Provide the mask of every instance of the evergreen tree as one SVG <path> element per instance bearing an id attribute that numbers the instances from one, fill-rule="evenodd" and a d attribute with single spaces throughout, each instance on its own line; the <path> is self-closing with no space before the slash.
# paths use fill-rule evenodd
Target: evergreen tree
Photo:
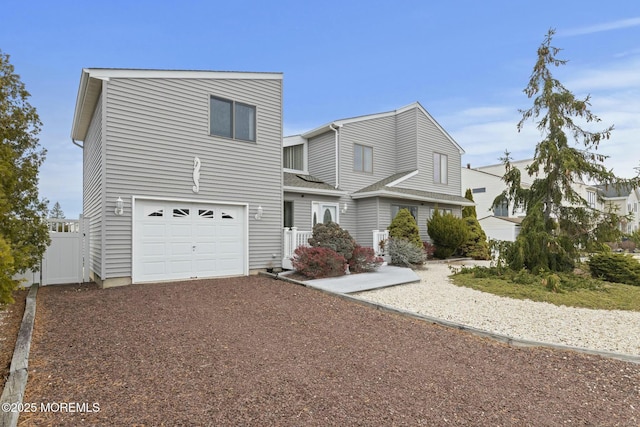
<path id="1" fill-rule="evenodd" d="M 50 210 L 49 214 L 49 218 L 60 219 L 64 219 L 65 215 L 58 201 L 54 205 L 54 207 Z"/>
<path id="2" fill-rule="evenodd" d="M 9 55 L 0 52 L 0 269 L 0 303 L 11 302 L 11 292 L 18 284 L 12 278 L 16 273 L 20 273 L 37 266 L 49 242 L 49 236 L 46 223 L 47 207 L 46 201 L 40 200 L 38 193 L 38 170 L 44 160 L 45 150 L 39 146 L 37 135 L 40 131 L 41 123 L 35 109 L 27 101 L 29 94 L 9 61 Z"/>
<path id="3" fill-rule="evenodd" d="M 403 239 L 413 243 L 416 247 L 421 248 L 423 247 L 422 241 L 420 237 L 418 224 L 408 209 L 404 208 L 399 210 L 395 217 L 392 221 L 388 228 L 390 238 Z"/>
<path id="4" fill-rule="evenodd" d="M 437 208 L 431 218 L 427 222 L 427 227 L 429 235 L 436 247 L 434 254 L 436 258 L 444 259 L 453 255 L 458 249 L 468 238 L 468 229 L 466 223 L 462 218 L 458 218 L 449 213 L 442 215 Z"/>
<path id="5" fill-rule="evenodd" d="M 578 255 L 577 248 L 595 239 L 593 232 L 604 216 L 590 207 L 588 203 L 571 185 L 577 182 L 585 182 L 601 184 L 638 186 L 638 178 L 624 181 L 619 179 L 602 164 L 607 156 L 596 152 L 600 143 L 610 138 L 613 126 L 597 131 L 588 130 L 580 126 L 579 122 L 596 123 L 601 120 L 590 111 L 590 95 L 583 99 L 578 98 L 553 77 L 550 67 L 564 65 L 567 61 L 558 58 L 559 49 L 550 45 L 555 31 L 551 29 L 538 49 L 538 57 L 528 84 L 523 92 L 530 98 L 534 98 L 533 105 L 529 110 L 520 110 L 523 116 L 517 126 L 519 132 L 528 120 L 534 120 L 544 139 L 536 144 L 533 162 L 525 169 L 530 177 L 536 176 L 528 190 L 521 187 L 521 171 L 511 165 L 508 151 L 503 159 L 506 172 L 503 178 L 508 187 L 494 202 L 494 206 L 505 197 L 514 208 L 521 206 L 532 219 L 523 221 L 521 232 L 516 241 L 514 251 L 524 257 L 523 264 L 529 268 L 557 271 L 569 269 Z M 572 137 L 577 147 L 569 143 Z"/>
<path id="6" fill-rule="evenodd" d="M 486 260 L 490 259 L 489 247 L 486 234 L 483 230 L 477 218 L 475 206 L 470 206 L 468 207 L 464 207 L 462 211 L 463 219 L 468 229 L 468 236 L 466 241 L 459 248 L 461 255 L 475 259 Z M 464 197 L 474 202 L 471 189 L 467 189 Z"/>

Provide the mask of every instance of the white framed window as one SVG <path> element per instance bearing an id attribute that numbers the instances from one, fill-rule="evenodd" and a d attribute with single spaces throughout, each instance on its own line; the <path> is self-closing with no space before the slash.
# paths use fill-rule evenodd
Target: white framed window
<path id="1" fill-rule="evenodd" d="M 305 171 L 305 148 L 304 144 L 296 144 L 298 145 L 287 146 L 283 147 L 283 167 L 286 169 L 298 171 Z"/>
<path id="2" fill-rule="evenodd" d="M 596 205 L 596 193 L 591 191 L 588 191 L 587 194 L 587 200 L 588 206 L 594 209 L 595 209 Z"/>
<path id="3" fill-rule="evenodd" d="M 453 214 L 453 213 L 452 209 L 440 209 L 439 207 L 438 211 L 442 214 Z M 435 213 L 436 209 L 434 208 L 430 208 L 430 217 L 432 218 Z"/>
<path id="4" fill-rule="evenodd" d="M 444 154 L 434 152 L 433 157 L 433 175 L 434 183 L 443 184 L 448 184 L 448 156 Z"/>
<path id="5" fill-rule="evenodd" d="M 354 171 L 372 173 L 373 171 L 373 148 L 371 147 L 358 144 L 354 144 Z"/>
<path id="6" fill-rule="evenodd" d="M 254 106 L 214 96 L 210 96 L 210 134 L 216 136 L 252 142 L 256 142 L 256 107 Z"/>
<path id="7" fill-rule="evenodd" d="M 322 223 L 326 224 L 332 222 L 339 223 L 339 205 L 338 203 L 316 202 L 312 202 L 312 226 L 314 226 L 318 223 Z"/>

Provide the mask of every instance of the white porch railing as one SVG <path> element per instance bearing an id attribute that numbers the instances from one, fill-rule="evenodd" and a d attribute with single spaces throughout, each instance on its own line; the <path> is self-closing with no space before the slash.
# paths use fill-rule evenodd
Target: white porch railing
<path id="1" fill-rule="evenodd" d="M 312 235 L 312 231 L 299 231 L 296 226 L 290 228 L 284 228 L 284 253 L 282 261 L 282 268 L 287 269 L 293 269 L 291 260 L 296 249 L 301 246 L 308 246 L 308 240 Z M 386 255 L 384 245 L 381 247 L 380 243 L 385 241 L 389 238 L 389 234 L 388 230 L 373 230 L 373 247 L 376 255 L 381 256 Z"/>
<path id="2" fill-rule="evenodd" d="M 389 230 L 373 230 L 373 247 L 376 255 L 379 256 L 385 255 L 384 243 L 381 248 L 381 243 L 386 241 L 389 237 Z"/>
<path id="3" fill-rule="evenodd" d="M 308 240 L 312 235 L 312 231 L 299 231 L 296 226 L 289 228 L 284 228 L 284 254 L 282 262 L 282 267 L 286 269 L 293 269 L 291 258 L 293 257 L 295 249 L 301 246 L 308 246 Z"/>

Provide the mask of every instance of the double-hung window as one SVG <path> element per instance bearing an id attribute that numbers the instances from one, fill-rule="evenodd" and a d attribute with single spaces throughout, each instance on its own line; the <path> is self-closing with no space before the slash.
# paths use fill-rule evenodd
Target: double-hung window
<path id="1" fill-rule="evenodd" d="M 358 144 L 354 144 L 354 170 L 360 172 L 364 172 L 373 173 L 373 148 L 371 147 Z"/>
<path id="2" fill-rule="evenodd" d="M 434 183 L 441 184 L 448 184 L 448 156 L 444 154 L 438 153 L 433 153 L 433 173 Z"/>
<path id="3" fill-rule="evenodd" d="M 210 134 L 212 135 L 246 141 L 256 142 L 256 107 L 251 105 L 241 103 L 213 96 L 210 97 Z"/>
<path id="4" fill-rule="evenodd" d="M 287 146 L 283 148 L 283 164 L 284 168 L 293 170 L 302 171 L 306 170 L 304 163 L 304 144 L 299 144 L 297 145 Z"/>

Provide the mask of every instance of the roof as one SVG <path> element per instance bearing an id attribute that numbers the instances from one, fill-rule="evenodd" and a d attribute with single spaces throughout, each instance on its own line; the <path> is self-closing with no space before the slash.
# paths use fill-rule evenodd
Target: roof
<path id="1" fill-rule="evenodd" d="M 501 220 L 519 225 L 521 224 L 524 218 L 522 217 L 507 217 L 490 215 L 479 219 L 479 221 L 482 220 L 493 218 L 500 220 Z"/>
<path id="2" fill-rule="evenodd" d="M 311 130 L 302 134 L 302 137 L 308 139 L 340 127 L 346 124 L 390 116 L 396 115 L 412 109 L 417 108 L 441 131 L 446 138 L 458 148 L 460 154 L 464 154 L 465 152 L 462 148 L 424 108 L 418 101 L 392 111 L 377 113 L 349 118 L 336 120 Z"/>
<path id="3" fill-rule="evenodd" d="M 198 70 L 175 70 L 141 69 L 99 68 L 84 68 L 81 73 L 81 77 L 76 102 L 71 134 L 72 139 L 84 141 L 91 119 L 102 90 L 102 82 L 115 78 L 173 78 L 186 79 L 190 78 L 205 79 L 250 79 L 257 80 L 261 79 L 282 80 L 282 73 L 262 72 L 212 71 Z"/>
<path id="4" fill-rule="evenodd" d="M 626 198 L 633 192 L 634 188 L 629 185 L 621 185 L 617 186 L 612 184 L 608 185 L 600 185 L 594 186 L 600 193 L 604 198 Z"/>
<path id="5" fill-rule="evenodd" d="M 311 175 L 300 174 L 285 172 L 283 174 L 283 187 L 284 191 L 295 192 L 300 192 L 338 196 L 347 194 L 346 192 L 336 188 L 333 186 Z"/>
<path id="6" fill-rule="evenodd" d="M 405 177 L 410 176 L 416 171 L 409 171 L 394 174 L 360 190 L 352 194 L 353 199 L 373 197 L 385 197 L 406 199 L 463 206 L 475 206 L 475 203 L 461 196 L 420 190 L 401 188 L 394 186 L 395 182 L 400 181 Z"/>

